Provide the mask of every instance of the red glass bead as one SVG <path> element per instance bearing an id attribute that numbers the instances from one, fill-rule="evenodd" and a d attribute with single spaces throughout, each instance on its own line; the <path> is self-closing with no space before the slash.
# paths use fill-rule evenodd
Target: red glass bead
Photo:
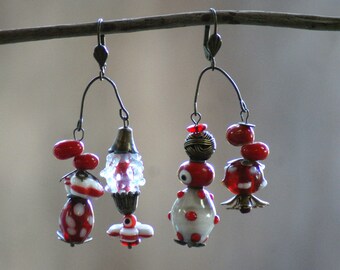
<path id="1" fill-rule="evenodd" d="M 56 158 L 62 160 L 68 159 L 79 155 L 83 152 L 84 148 L 84 144 L 80 141 L 74 140 L 64 140 L 55 144 L 54 148 L 53 149 L 53 153 Z"/>
<path id="2" fill-rule="evenodd" d="M 191 236 L 191 241 L 194 242 L 199 242 L 201 239 L 201 235 L 197 233 L 193 233 Z"/>
<path id="3" fill-rule="evenodd" d="M 204 189 L 201 189 L 197 191 L 197 196 L 201 199 L 205 199 L 206 197 L 206 193 L 205 195 Z"/>
<path id="4" fill-rule="evenodd" d="M 195 221 L 197 218 L 197 213 L 193 211 L 189 211 L 185 213 L 185 218 L 190 221 Z"/>
<path id="5" fill-rule="evenodd" d="M 186 161 L 180 165 L 180 167 L 178 171 L 178 178 L 185 184 L 190 187 L 201 187 L 210 185 L 214 178 L 215 174 L 213 166 L 206 162 L 200 162 Z"/>
<path id="6" fill-rule="evenodd" d="M 214 218 L 214 223 L 215 225 L 219 223 L 220 221 L 220 219 L 218 215 L 217 214 Z"/>
<path id="7" fill-rule="evenodd" d="M 251 162 L 243 159 L 240 159 L 229 162 L 225 168 L 225 177 L 222 181 L 225 186 L 233 193 L 239 195 L 237 194 L 242 194 L 249 195 L 257 191 L 261 188 L 266 186 L 267 182 L 264 177 L 263 172 L 264 167 L 265 166 L 255 161 Z"/>
<path id="8" fill-rule="evenodd" d="M 124 228 L 133 228 L 135 227 L 137 223 L 137 219 L 135 215 L 129 214 L 124 217 L 123 224 Z"/>
<path id="9" fill-rule="evenodd" d="M 191 133 L 200 133 L 207 129 L 208 125 L 207 127 L 207 124 L 199 124 L 195 125 L 191 125 L 187 127 L 187 131 Z"/>
<path id="10" fill-rule="evenodd" d="M 267 158 L 269 154 L 269 148 L 265 143 L 259 142 L 256 142 L 242 146 L 241 151 L 241 155 L 242 155 L 244 159 L 251 160 L 249 161 L 263 160 Z"/>
<path id="11" fill-rule="evenodd" d="M 183 235 L 179 232 L 176 233 L 178 240 L 183 241 L 184 239 Z"/>
<path id="12" fill-rule="evenodd" d="M 177 194 L 177 198 L 179 198 L 179 199 L 183 197 L 185 194 L 185 192 L 183 191 L 178 191 Z"/>
<path id="13" fill-rule="evenodd" d="M 72 245 L 76 244 L 80 244 L 86 241 L 93 227 L 94 221 L 93 211 L 91 203 L 89 200 L 78 197 L 73 197 L 68 199 L 63 208 L 60 215 L 59 224 L 60 230 L 60 234 L 64 239 L 60 239 Z"/>
<path id="14" fill-rule="evenodd" d="M 87 153 L 79 155 L 75 157 L 74 156 L 73 164 L 76 169 L 81 170 L 91 170 L 95 169 L 98 166 L 99 162 L 99 158 L 94 154 L 90 153 Z"/>
<path id="15" fill-rule="evenodd" d="M 227 128 L 226 133 L 226 138 L 229 143 L 235 146 L 240 146 L 254 142 L 255 136 L 254 130 L 252 125 L 244 124 L 234 124 Z"/>

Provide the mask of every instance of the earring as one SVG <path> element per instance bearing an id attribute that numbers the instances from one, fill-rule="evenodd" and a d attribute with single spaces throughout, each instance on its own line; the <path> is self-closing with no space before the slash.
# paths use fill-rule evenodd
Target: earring
<path id="1" fill-rule="evenodd" d="M 96 155 L 88 153 L 83 154 L 84 149 L 84 145 L 82 141 L 84 137 L 83 120 L 83 115 L 85 99 L 86 95 L 93 83 L 98 80 L 108 82 L 113 88 L 120 107 L 119 112 L 120 117 L 123 121 L 123 127 L 119 129 L 118 135 L 114 144 L 109 150 L 109 154 L 107 157 L 107 166 L 101 173 L 107 180 L 106 190 L 112 194 L 120 213 L 124 215 L 123 223 L 112 225 L 107 233 L 111 236 L 119 236 L 122 244 L 130 248 L 138 244 L 142 238 L 151 237 L 154 233 L 151 226 L 137 222 L 137 218 L 133 214 L 137 206 L 137 200 L 140 193 L 139 186 L 145 183 L 143 176 L 143 164 L 134 143 L 132 134 L 132 130 L 129 126 L 129 115 L 122 101 L 115 83 L 109 78 L 105 76 L 106 62 L 108 55 L 108 51 L 105 45 L 105 38 L 101 31 L 103 19 L 98 19 L 98 44 L 95 48 L 93 54 L 99 65 L 100 71 L 99 75 L 91 80 L 88 84 L 83 94 L 81 103 L 80 116 L 76 127 L 73 132 L 74 140 L 66 140 L 58 142 L 54 147 L 53 151 L 55 157 L 61 160 L 72 158 L 74 159 L 73 164 L 77 169 L 67 174 L 61 179 L 64 183 L 68 199 L 60 214 L 59 225 L 60 229 L 57 233 L 59 239 L 68 243 L 72 246 L 92 240 L 89 235 L 93 227 L 94 221 L 93 208 L 89 199 L 101 197 L 104 193 L 104 189 L 97 178 L 87 171 L 96 168 L 99 163 L 99 159 Z M 80 132 L 80 139 L 76 137 Z"/>
<path id="2" fill-rule="evenodd" d="M 227 206 L 227 209 L 235 209 L 240 210 L 241 213 L 246 213 L 250 212 L 252 208 L 261 208 L 270 204 L 252 195 L 256 192 L 267 185 L 267 181 L 264 177 L 263 171 L 265 166 L 257 161 L 266 159 L 269 154 L 269 148 L 265 143 L 259 142 L 254 142 L 255 134 L 253 129 L 255 126 L 247 123 L 248 114 L 245 122 L 243 122 L 243 117 L 241 123 L 235 124 L 227 128 L 226 135 L 227 141 L 234 146 L 241 146 L 241 154 L 243 158 L 238 159 L 227 162 L 225 169 L 225 176 L 222 182 L 235 196 L 221 204 Z"/>
<path id="3" fill-rule="evenodd" d="M 214 227 L 220 220 L 218 216 L 213 202 L 214 198 L 213 194 L 203 188 L 211 184 L 215 176 L 215 172 L 213 166 L 206 162 L 216 150 L 216 143 L 212 134 L 207 131 L 207 125 L 199 123 L 201 119 L 201 115 L 197 110 L 197 105 L 198 91 L 201 79 L 207 69 L 204 69 L 201 73 L 198 80 L 195 96 L 194 105 L 194 113 L 191 114 L 192 125 L 187 128 L 189 134 L 185 140 L 184 147 L 186 152 L 190 160 L 181 164 L 178 171 L 178 177 L 181 182 L 187 186 L 187 188 L 178 192 L 177 197 L 168 215 L 177 236 L 176 243 L 190 247 L 198 247 L 205 246 L 210 234 Z M 214 41 L 208 42 L 214 44 L 215 52 L 205 50 L 206 55 L 210 54 L 208 59 L 214 63 L 214 56 L 217 52 L 220 45 L 220 36 L 216 33 L 217 23 L 217 19 L 215 19 L 215 30 Z M 205 40 L 210 26 L 206 26 Z M 216 13 L 213 9 L 211 10 Z"/>
<path id="4" fill-rule="evenodd" d="M 76 244 L 81 244 L 93 240 L 89 236 L 94 224 L 94 217 L 93 208 L 90 199 L 101 197 L 104 193 L 104 190 L 96 177 L 87 171 L 96 168 L 99 162 L 99 160 L 96 155 L 89 153 L 82 154 L 84 147 L 83 143 L 79 140 L 73 139 L 75 140 L 66 140 L 58 142 L 54 147 L 53 151 L 56 158 L 62 160 L 73 158 L 73 165 L 77 169 L 65 175 L 60 181 L 63 181 L 68 198 L 60 214 L 59 223 L 60 230 L 57 231 L 58 238 L 63 241 L 70 244 L 72 247 Z"/>
<path id="5" fill-rule="evenodd" d="M 140 243 L 143 238 L 148 238 L 154 236 L 154 230 L 150 225 L 144 224 L 137 221 L 137 217 L 133 214 L 137 208 L 140 191 L 139 186 L 145 185 L 145 180 L 143 176 L 143 163 L 134 142 L 132 129 L 125 125 L 118 130 L 118 134 L 113 145 L 109 150 L 106 161 L 106 167 L 101 171 L 100 175 L 106 178 L 107 183 L 106 190 L 107 192 L 111 193 L 112 197 L 119 212 L 124 215 L 122 224 L 113 224 L 107 231 L 107 235 L 115 237 L 119 237 L 121 244 L 129 248 L 130 249 Z"/>
<path id="6" fill-rule="evenodd" d="M 104 189 L 112 195 L 113 199 L 118 210 L 124 216 L 121 224 L 113 224 L 107 231 L 107 235 L 119 238 L 122 245 L 126 246 L 130 249 L 140 243 L 142 238 L 148 238 L 154 236 L 154 230 L 150 225 L 144 224 L 137 221 L 137 217 L 133 214 L 137 207 L 140 193 L 139 186 L 145 185 L 145 180 L 143 176 L 143 163 L 134 142 L 133 135 L 133 130 L 129 126 L 129 114 L 124 106 L 115 83 L 109 78 L 105 76 L 106 58 L 108 54 L 104 42 L 104 35 L 101 34 L 101 26 L 102 20 L 98 20 L 98 45 L 95 49 L 94 55 L 100 66 L 101 71 L 99 77 L 95 78 L 92 82 L 97 79 L 104 80 L 110 83 L 114 90 L 120 107 L 119 113 L 120 117 L 123 121 L 123 127 L 119 128 L 117 136 L 114 143 L 108 152 L 106 160 L 106 166 L 99 174 L 106 179 L 107 185 Z"/>

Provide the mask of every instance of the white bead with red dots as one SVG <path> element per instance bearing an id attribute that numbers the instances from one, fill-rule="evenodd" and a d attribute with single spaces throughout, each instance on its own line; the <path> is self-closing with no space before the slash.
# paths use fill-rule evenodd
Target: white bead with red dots
<path id="1" fill-rule="evenodd" d="M 215 224 L 219 223 L 219 218 L 216 214 L 216 210 L 213 201 L 213 195 L 203 188 L 199 189 L 187 188 L 177 193 L 177 199 L 174 203 L 169 215 L 169 217 L 176 232 L 178 240 L 174 240 L 178 243 L 189 247 L 196 246 L 194 247 L 204 246 Z"/>

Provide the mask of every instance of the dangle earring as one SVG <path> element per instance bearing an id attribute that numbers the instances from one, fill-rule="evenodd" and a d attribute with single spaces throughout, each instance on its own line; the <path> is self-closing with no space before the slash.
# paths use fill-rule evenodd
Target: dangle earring
<path id="1" fill-rule="evenodd" d="M 63 181 L 68 198 L 61 212 L 59 220 L 59 226 L 60 230 L 57 231 L 58 239 L 70 244 L 72 247 L 76 244 L 80 244 L 93 240 L 89 236 L 94 224 L 94 217 L 93 208 L 90 199 L 101 197 L 104 193 L 104 190 L 99 181 L 95 176 L 88 172 L 88 170 L 94 170 L 100 161 L 96 155 L 89 153 L 82 154 L 85 145 L 82 143 L 83 135 L 82 138 L 78 140 L 74 136 L 74 140 L 64 140 L 59 142 L 54 146 L 53 153 L 56 158 L 62 160 L 73 158 L 73 164 L 76 169 L 62 177 L 61 181 Z"/>
<path id="2" fill-rule="evenodd" d="M 96 155 L 88 153 L 83 154 L 84 149 L 84 145 L 82 141 L 84 137 L 83 120 L 83 115 L 85 99 L 86 95 L 92 84 L 98 80 L 103 81 L 107 81 L 113 88 L 120 107 L 119 111 L 120 117 L 125 125 L 119 129 L 119 133 L 115 143 L 110 149 L 107 159 L 107 167 L 100 173 L 107 178 L 107 182 L 106 191 L 112 193 L 120 212 L 125 215 L 123 224 L 118 224 L 111 226 L 107 233 L 111 236 L 120 236 L 122 244 L 130 248 L 138 244 L 143 237 L 151 237 L 154 233 L 152 227 L 148 225 L 141 224 L 133 214 L 137 206 L 137 200 L 139 193 L 139 186 L 145 183 L 143 176 L 143 164 L 134 143 L 132 135 L 132 130 L 129 126 L 129 116 L 128 112 L 124 106 L 114 82 L 109 78 L 105 76 L 106 62 L 108 55 L 108 51 L 104 43 L 105 36 L 101 33 L 102 19 L 98 19 L 98 44 L 95 48 L 93 54 L 100 67 L 100 71 L 99 75 L 91 80 L 87 86 L 83 94 L 81 103 L 80 116 L 76 127 L 73 132 L 74 140 L 66 140 L 58 142 L 54 147 L 53 152 L 56 158 L 62 160 L 73 158 L 73 165 L 77 169 L 65 175 L 60 181 L 64 181 L 68 199 L 60 214 L 59 223 L 60 230 L 57 233 L 59 239 L 68 243 L 72 246 L 92 240 L 89 236 L 94 224 L 94 217 L 93 210 L 90 199 L 101 197 L 104 193 L 104 189 L 97 178 L 87 171 L 96 168 L 99 163 L 99 159 Z M 77 133 L 80 133 L 80 138 L 77 140 Z"/>
<path id="3" fill-rule="evenodd" d="M 83 154 L 84 149 L 84 145 L 82 141 L 84 138 L 84 129 L 82 128 L 83 120 L 83 112 L 85 97 L 87 92 L 92 84 L 98 79 L 102 79 L 105 68 L 105 62 L 109 52 L 103 44 L 104 38 L 98 35 L 98 45 L 94 51 L 94 56 L 100 66 L 100 76 L 92 79 L 85 89 L 82 99 L 80 117 L 76 127 L 73 132 L 74 140 L 64 140 L 56 143 L 53 149 L 53 153 L 56 158 L 60 160 L 64 160 L 73 158 L 73 164 L 76 169 L 62 177 L 61 181 L 63 181 L 68 199 L 61 212 L 59 219 L 59 226 L 60 230 L 57 231 L 58 239 L 70 244 L 72 247 L 76 244 L 81 244 L 93 240 L 89 236 L 94 224 L 94 214 L 92 205 L 90 199 L 101 197 L 104 193 L 104 189 L 97 178 L 87 171 L 97 168 L 100 159 L 95 155 L 90 153 Z M 77 140 L 77 132 L 80 132 L 80 138 Z"/>
<path id="4" fill-rule="evenodd" d="M 205 72 L 209 70 L 216 70 L 223 74 L 229 81 L 232 85 L 237 94 L 239 101 L 241 110 L 240 114 L 241 118 L 241 122 L 228 127 L 226 133 L 226 138 L 228 142 L 234 146 L 241 146 L 241 152 L 242 158 L 229 161 L 225 167 L 225 176 L 222 182 L 235 196 L 227 201 L 221 203 L 221 205 L 226 205 L 228 209 L 236 209 L 243 213 L 248 213 L 252 208 L 263 207 L 269 204 L 269 203 L 259 199 L 252 194 L 268 185 L 263 173 L 265 166 L 257 161 L 266 159 L 269 154 L 269 148 L 265 143 L 259 142 L 254 142 L 255 138 L 254 129 L 255 125 L 248 123 L 249 111 L 246 104 L 242 98 L 239 88 L 230 75 L 222 69 L 216 66 L 215 57 L 222 44 L 221 36 L 217 32 L 217 13 L 215 9 L 210 9 L 214 16 L 214 20 L 215 32 L 209 37 L 209 31 L 210 27 L 208 24 L 205 29 L 204 49 L 206 57 L 211 63 L 211 66 L 204 69 L 199 77 L 198 86 L 202 77 Z M 195 107 L 194 116 L 198 115 L 196 105 L 198 94 L 198 87 L 197 88 L 195 99 Z"/>
<path id="5" fill-rule="evenodd" d="M 168 217 L 171 222 L 177 236 L 176 243 L 190 247 L 200 247 L 205 246 L 210 234 L 214 227 L 220 220 L 218 216 L 213 202 L 214 198 L 213 194 L 203 187 L 210 185 L 214 179 L 215 173 L 213 166 L 206 161 L 215 153 L 216 143 L 212 134 L 207 131 L 207 125 L 199 123 L 201 119 L 201 115 L 197 110 L 197 104 L 198 92 L 201 78 L 205 71 L 212 68 L 203 70 L 199 77 L 195 95 L 194 106 L 194 111 L 191 115 L 191 119 L 193 124 L 186 128 L 189 133 L 185 140 L 184 147 L 187 155 L 189 156 L 189 160 L 181 164 L 178 171 L 178 177 L 181 182 L 189 187 L 177 193 L 177 198 L 173 205 Z M 209 54 L 209 59 L 214 63 L 214 57 L 220 46 L 220 36 L 216 33 L 217 23 L 215 20 L 215 34 L 209 43 L 211 43 L 211 51 L 205 50 L 205 55 Z M 209 31 L 209 26 L 206 26 L 206 32 Z"/>
<path id="6" fill-rule="evenodd" d="M 106 167 L 100 172 L 100 176 L 105 177 L 107 183 L 105 190 L 112 195 L 113 199 L 118 210 L 124 217 L 122 223 L 114 224 L 107 230 L 107 235 L 119 238 L 122 245 L 130 249 L 140 243 L 143 238 L 148 238 L 154 236 L 154 229 L 149 225 L 140 223 L 134 213 L 138 205 L 138 198 L 140 194 L 139 186 L 142 186 L 146 183 L 143 175 L 144 166 L 139 153 L 135 145 L 133 137 L 133 130 L 129 126 L 129 114 L 124 106 L 114 82 L 104 74 L 105 60 L 101 61 L 102 56 L 106 54 L 106 49 L 103 45 L 103 39 L 104 35 L 101 35 L 101 21 L 99 21 L 98 28 L 98 42 L 101 42 L 96 48 L 94 54 L 101 67 L 100 80 L 105 80 L 109 82 L 114 89 L 118 101 L 120 105 L 119 115 L 123 122 L 123 127 L 118 128 L 118 134 L 112 146 L 108 151 L 106 162 Z"/>

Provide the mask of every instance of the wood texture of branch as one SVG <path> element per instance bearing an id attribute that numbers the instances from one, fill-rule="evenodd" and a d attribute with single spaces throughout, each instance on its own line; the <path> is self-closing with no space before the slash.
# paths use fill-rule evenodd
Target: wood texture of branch
<path id="1" fill-rule="evenodd" d="M 329 17 L 310 15 L 257 11 L 225 11 L 217 10 L 218 24 L 249 25 L 265 26 L 300 29 L 326 31 L 340 31 L 340 18 L 336 17 Z M 102 34 L 109 34 L 125 33 L 152 30 L 175 28 L 213 24 L 213 17 L 210 11 L 204 12 L 196 12 L 173 14 L 139 18 L 122 19 L 118 20 L 104 21 L 102 25 Z M 47 26 L 40 27 L 0 31 L 0 44 L 6 44 L 33 41 L 85 36 L 97 35 L 97 22 L 79 24 Z"/>

